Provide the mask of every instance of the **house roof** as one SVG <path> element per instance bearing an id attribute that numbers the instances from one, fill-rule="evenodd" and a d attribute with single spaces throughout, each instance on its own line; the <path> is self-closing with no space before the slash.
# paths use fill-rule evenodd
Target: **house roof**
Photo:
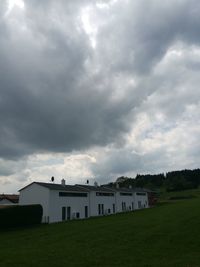
<path id="1" fill-rule="evenodd" d="M 147 192 L 145 189 L 141 188 L 119 188 L 100 186 L 96 186 L 76 184 L 77 185 L 66 185 L 50 183 L 36 182 L 34 182 L 26 186 L 19 190 L 20 191 L 21 191 L 33 184 L 37 184 L 44 187 L 49 189 L 52 190 L 69 191 L 78 192 L 82 191 L 83 192 L 88 192 L 92 191 L 99 192 L 125 192 L 129 193 L 138 192 Z"/>
<path id="2" fill-rule="evenodd" d="M 33 184 L 37 184 L 44 187 L 49 189 L 52 190 L 69 191 L 77 192 L 78 190 L 79 192 L 82 191 L 86 192 L 88 191 L 83 188 L 80 188 L 76 186 L 72 185 L 64 185 L 60 184 L 48 183 L 38 182 L 34 182 L 26 186 L 19 190 L 20 191 L 21 191 Z"/>
<path id="3" fill-rule="evenodd" d="M 99 186 L 95 186 L 87 185 L 76 184 L 75 186 L 80 187 L 78 188 L 83 188 L 88 191 L 104 192 L 112 192 L 114 191 L 110 188 L 103 187 Z"/>
<path id="4" fill-rule="evenodd" d="M 133 191 L 136 192 L 147 192 L 147 189 L 143 188 L 133 188 Z"/>
<path id="5" fill-rule="evenodd" d="M 129 192 L 127 193 L 131 192 L 132 194 L 133 190 L 134 189 L 125 188 L 121 188 L 109 187 L 105 187 L 103 188 L 109 189 L 114 192 Z"/>
<path id="6" fill-rule="evenodd" d="M 121 193 L 125 192 L 123 193 L 128 192 L 126 193 L 133 192 L 131 193 L 136 192 L 147 192 L 147 190 L 143 188 L 123 188 L 109 187 L 103 187 L 107 189 L 108 189 L 108 188 L 113 191 L 118 192 L 123 192 Z"/>
<path id="7" fill-rule="evenodd" d="M 13 194 L 0 194 L 0 201 L 5 200 L 5 199 L 8 200 L 13 203 L 18 203 L 19 201 L 19 195 Z"/>

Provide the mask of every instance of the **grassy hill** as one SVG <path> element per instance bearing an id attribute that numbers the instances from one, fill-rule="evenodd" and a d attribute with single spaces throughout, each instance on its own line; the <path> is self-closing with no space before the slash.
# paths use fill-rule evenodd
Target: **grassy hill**
<path id="1" fill-rule="evenodd" d="M 5 267 L 28 267 L 30 266 L 43 267 L 82 266 L 80 267 L 93 266 L 134 266 L 138 267 L 143 266 L 151 266 L 168 267 L 172 266 L 189 267 L 196 267 L 200 266 L 200 200 L 197 193 L 195 198 L 185 200 L 173 201 L 170 203 L 159 205 L 158 207 L 134 212 L 99 218 L 48 225 L 44 225 L 32 228 L 6 231 L 0 233 L 0 266 Z"/>

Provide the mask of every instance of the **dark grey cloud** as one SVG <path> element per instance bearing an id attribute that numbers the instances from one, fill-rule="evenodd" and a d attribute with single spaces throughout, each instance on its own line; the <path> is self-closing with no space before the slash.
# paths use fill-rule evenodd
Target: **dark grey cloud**
<path id="1" fill-rule="evenodd" d="M 47 20 L 45 25 L 41 25 L 36 18 L 25 26 L 28 27 L 26 35 L 17 28 L 19 37 L 13 36 L 13 25 L 9 25 L 10 34 L 8 39 L 2 39 L 0 43 L 1 47 L 0 52 L 1 63 L 0 64 L 0 82 L 1 86 L 0 97 L 0 118 L 1 122 L 0 141 L 0 156 L 5 158 L 14 157 L 39 151 L 70 151 L 74 149 L 83 149 L 95 145 L 105 145 L 121 135 L 121 133 L 127 130 L 127 125 L 123 118 L 129 111 L 129 107 L 119 105 L 119 103 L 114 103 L 110 100 L 112 92 L 109 87 L 105 87 L 101 92 L 98 88 L 100 84 L 95 84 L 95 77 L 91 74 L 91 70 L 86 68 L 85 64 L 92 56 L 92 51 L 89 46 L 88 39 L 83 31 L 75 28 L 74 16 L 68 19 L 73 26 L 69 33 L 55 25 L 55 27 L 49 27 Z"/>
<path id="2" fill-rule="evenodd" d="M 33 154 L 51 152 L 93 151 L 97 160 L 88 166 L 97 178 L 138 172 L 150 172 L 171 169 L 186 163 L 196 166 L 195 159 L 199 153 L 198 138 L 199 128 L 194 127 L 198 120 L 193 114 L 199 112 L 199 93 L 200 39 L 199 35 L 200 21 L 200 3 L 194 0 L 172 1 L 166 3 L 157 0 L 119 1 L 52 1 L 26 0 L 24 12 L 16 7 L 5 17 L 7 6 L 3 0 L 0 5 L 0 157 L 6 159 L 16 159 Z M 5 176 L 18 170 L 13 164 L 8 165 L 13 171 L 7 172 L 8 168 L 3 166 L 7 162 L 3 162 L 0 168 Z M 82 20 L 83 13 L 88 11 L 90 22 L 88 32 L 84 27 Z M 92 26 L 96 45 L 92 47 L 90 34 Z M 195 149 L 181 145 L 190 139 Z M 179 148 L 184 156 L 180 158 L 173 147 Z M 109 152 L 98 152 L 99 147 L 108 148 Z M 183 129 L 186 135 L 180 135 Z M 147 118 L 143 122 L 143 114 Z"/>

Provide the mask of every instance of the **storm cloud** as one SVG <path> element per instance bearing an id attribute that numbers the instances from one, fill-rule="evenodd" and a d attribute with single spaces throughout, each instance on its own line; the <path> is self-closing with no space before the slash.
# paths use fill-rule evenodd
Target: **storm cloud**
<path id="1" fill-rule="evenodd" d="M 53 168 L 61 175 L 61 169 L 67 171 L 67 161 L 71 154 L 74 161 L 74 171 L 71 162 L 69 175 L 78 181 L 82 174 L 76 171 L 77 167 L 82 170 L 84 178 L 90 175 L 96 177 L 101 181 L 120 175 L 134 175 L 139 172 L 151 172 L 166 171 L 178 168 L 189 168 L 198 167 L 198 157 L 200 153 L 198 138 L 199 132 L 200 92 L 199 88 L 200 48 L 200 2 L 192 0 L 172 1 L 166 3 L 156 0 L 148 1 L 144 0 L 126 1 L 117 0 L 103 1 L 53 1 L 23 0 L 9 1 L 0 2 L 0 156 L 1 160 L 0 169 L 1 180 L 20 181 L 20 172 L 23 181 L 27 182 L 34 178 L 51 175 Z M 34 157 L 38 155 L 51 158 L 51 171 L 48 172 L 49 164 L 41 159 L 44 164 L 43 168 L 34 165 Z M 59 154 L 66 159 L 62 163 L 55 161 Z M 84 158 L 81 165 L 77 163 L 77 154 Z"/>

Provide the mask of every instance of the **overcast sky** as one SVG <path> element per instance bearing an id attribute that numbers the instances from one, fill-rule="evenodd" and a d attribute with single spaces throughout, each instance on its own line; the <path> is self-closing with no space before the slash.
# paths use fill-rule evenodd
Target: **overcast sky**
<path id="1" fill-rule="evenodd" d="M 96 180 L 99 184 L 111 181 L 122 175 L 135 177 L 136 173 L 156 173 L 188 168 L 193 169 L 199 167 L 200 149 L 200 31 L 200 0 L 173 0 L 169 1 L 151 0 L 67 0 L 23 0 L 0 0 L 0 193 L 14 193 L 25 185 L 33 181 L 49 182 L 52 175 L 59 184 L 63 177 L 68 184 L 83 183 L 89 178 L 92 183 Z"/>

